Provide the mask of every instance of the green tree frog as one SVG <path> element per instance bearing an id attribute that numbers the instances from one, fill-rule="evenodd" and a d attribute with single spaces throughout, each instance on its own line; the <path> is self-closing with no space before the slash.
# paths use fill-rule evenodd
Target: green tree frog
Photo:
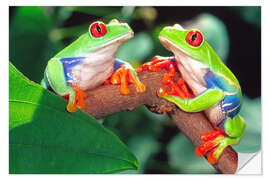
<path id="1" fill-rule="evenodd" d="M 111 84 L 120 85 L 120 94 L 129 94 L 130 92 L 128 87 L 128 83 L 133 83 L 137 92 L 141 93 L 145 91 L 145 87 L 138 78 L 135 70 L 126 62 L 116 59 L 115 55 L 119 47 L 125 42 L 132 38 L 134 34 L 129 25 L 113 18 L 108 24 L 98 21 L 91 23 L 89 27 L 89 31 L 80 36 L 79 38 L 61 51 L 48 61 L 45 71 L 43 80 L 41 81 L 41 85 L 45 88 L 51 90 L 57 94 L 68 99 L 67 111 L 72 112 L 76 112 L 77 108 L 85 109 L 85 104 L 84 100 L 87 96 L 84 90 L 92 89 L 100 85 L 109 83 Z"/>
<path id="2" fill-rule="evenodd" d="M 239 143 L 244 133 L 245 127 L 245 122 L 242 117 L 238 114 L 242 103 L 242 95 L 240 86 L 238 81 L 234 75 L 223 63 L 219 57 L 206 41 L 201 31 L 197 29 L 186 30 L 181 26 L 176 24 L 163 28 L 159 34 L 159 38 L 164 47 L 173 53 L 175 57 L 164 57 L 156 56 L 153 60 L 142 65 L 136 72 L 140 72 L 147 69 L 151 71 L 157 71 L 161 68 L 166 68 L 169 72 L 163 76 L 163 83 L 170 87 L 170 91 L 165 87 L 161 87 L 158 91 L 158 96 L 174 103 L 181 109 L 187 112 L 195 112 L 204 111 L 208 118 L 216 129 L 216 131 L 203 134 L 201 137 L 203 144 L 197 147 L 195 151 L 200 158 L 209 152 L 207 159 L 211 164 L 215 164 L 225 148 L 229 145 L 235 145 Z M 173 79 L 177 70 L 182 74 L 181 78 L 175 83 Z"/>

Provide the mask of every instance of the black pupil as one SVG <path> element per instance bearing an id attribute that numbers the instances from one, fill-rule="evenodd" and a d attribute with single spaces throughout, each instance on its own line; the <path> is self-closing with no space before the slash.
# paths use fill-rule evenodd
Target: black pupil
<path id="1" fill-rule="evenodd" d="M 192 41 L 195 41 L 197 39 L 197 35 L 198 34 L 194 33 L 191 38 Z"/>
<path id="2" fill-rule="evenodd" d="M 97 24 L 96 29 L 98 32 L 99 33 L 101 33 L 101 29 L 99 25 L 98 26 Z"/>

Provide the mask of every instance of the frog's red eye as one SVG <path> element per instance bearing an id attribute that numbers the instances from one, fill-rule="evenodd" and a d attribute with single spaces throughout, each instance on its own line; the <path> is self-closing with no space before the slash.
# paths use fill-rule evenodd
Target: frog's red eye
<path id="1" fill-rule="evenodd" d="M 195 30 L 191 30 L 191 32 L 190 30 L 186 36 L 186 41 L 191 45 L 197 47 L 195 46 L 200 46 L 203 40 L 203 36 L 199 31 Z"/>
<path id="2" fill-rule="evenodd" d="M 105 35 L 107 31 L 106 28 L 105 24 L 102 22 L 96 22 L 92 24 L 89 29 L 90 30 L 90 34 L 95 37 L 100 37 Z"/>

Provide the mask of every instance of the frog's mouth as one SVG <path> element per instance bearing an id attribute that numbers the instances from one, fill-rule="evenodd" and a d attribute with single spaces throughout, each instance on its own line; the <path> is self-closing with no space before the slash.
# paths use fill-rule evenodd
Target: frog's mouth
<path id="1" fill-rule="evenodd" d="M 106 42 L 104 46 L 105 46 L 112 44 L 116 44 L 114 43 L 118 44 L 119 43 L 120 45 L 125 42 L 129 40 L 134 37 L 134 33 L 133 31 L 129 31 L 129 32 L 123 35 L 117 37 L 113 40 L 107 43 Z"/>

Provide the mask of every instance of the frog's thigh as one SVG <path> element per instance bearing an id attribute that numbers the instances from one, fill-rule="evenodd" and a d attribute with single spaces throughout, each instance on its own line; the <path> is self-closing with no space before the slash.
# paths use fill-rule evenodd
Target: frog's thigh
<path id="1" fill-rule="evenodd" d="M 222 121 L 226 119 L 226 113 L 222 110 L 221 106 L 221 102 L 216 105 L 205 110 L 205 112 L 208 118 L 211 122 L 213 124 L 216 126 L 222 122 Z"/>
<path id="2" fill-rule="evenodd" d="M 56 93 L 62 96 L 69 94 L 72 89 L 71 87 L 67 86 L 65 78 L 63 66 L 60 60 L 54 58 L 49 61 L 47 67 L 47 77 L 52 88 Z"/>

